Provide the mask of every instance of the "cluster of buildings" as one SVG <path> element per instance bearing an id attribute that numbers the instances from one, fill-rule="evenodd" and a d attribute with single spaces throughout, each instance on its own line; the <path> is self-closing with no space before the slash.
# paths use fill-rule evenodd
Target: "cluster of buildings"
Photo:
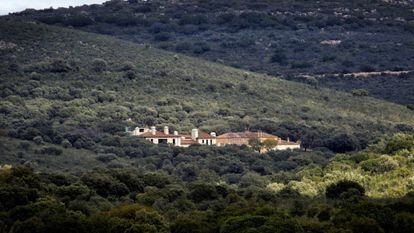
<path id="1" fill-rule="evenodd" d="M 196 144 L 222 146 L 229 145 L 237 145 L 241 146 L 243 145 L 250 146 L 251 139 L 258 139 L 255 141 L 264 142 L 268 140 L 275 141 L 273 150 L 300 149 L 300 142 L 295 142 L 288 140 L 290 139 L 284 140 L 276 136 L 261 131 L 255 132 L 248 131 L 242 132 L 234 132 L 222 134 L 217 136 L 215 132 L 207 133 L 197 129 L 192 129 L 190 133 L 182 134 L 177 131 L 170 132 L 169 127 L 165 125 L 163 131 L 158 131 L 155 126 L 149 128 L 145 128 L 136 127 L 133 131 L 126 130 L 130 135 L 145 139 L 155 144 L 168 144 L 180 147 L 187 147 Z"/>

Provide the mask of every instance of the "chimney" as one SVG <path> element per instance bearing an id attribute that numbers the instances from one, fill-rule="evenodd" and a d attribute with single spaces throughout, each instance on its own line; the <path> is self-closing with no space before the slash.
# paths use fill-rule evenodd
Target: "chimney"
<path id="1" fill-rule="evenodd" d="M 287 138 L 287 142 L 290 142 L 290 138 L 288 136 Z"/>
<path id="2" fill-rule="evenodd" d="M 196 129 L 192 129 L 191 133 L 191 137 L 194 141 L 195 140 L 198 138 L 198 129 L 194 128 Z"/>
<path id="3" fill-rule="evenodd" d="M 164 134 L 168 134 L 167 135 L 169 134 L 169 130 L 168 126 L 164 126 Z"/>
<path id="4" fill-rule="evenodd" d="M 178 131 L 174 131 L 174 135 L 178 135 Z"/>
<path id="5" fill-rule="evenodd" d="M 216 133 L 215 132 L 211 132 L 210 134 L 212 137 L 216 137 Z"/>
<path id="6" fill-rule="evenodd" d="M 156 133 L 156 128 L 157 127 L 153 126 L 152 125 L 151 130 L 152 135 L 155 135 Z"/>

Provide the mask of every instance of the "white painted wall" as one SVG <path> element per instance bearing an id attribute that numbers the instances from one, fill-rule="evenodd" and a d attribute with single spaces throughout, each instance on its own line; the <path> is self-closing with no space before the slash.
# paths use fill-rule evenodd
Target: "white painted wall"
<path id="1" fill-rule="evenodd" d="M 137 136 L 150 131 L 150 129 L 148 128 L 142 128 L 136 127 L 132 132 L 131 134 L 134 136 Z"/>
<path id="2" fill-rule="evenodd" d="M 275 150 L 284 150 L 293 149 L 291 150 L 296 149 L 300 149 L 300 145 L 277 145 L 275 148 Z"/>
<path id="3" fill-rule="evenodd" d="M 181 146 L 181 138 L 178 137 L 178 138 L 146 138 L 146 140 L 150 141 L 154 144 L 159 144 L 160 139 L 162 139 L 160 140 L 166 139 L 168 144 L 173 144 L 175 146 Z M 175 143 L 174 141 L 175 139 Z"/>
<path id="4" fill-rule="evenodd" d="M 197 139 L 197 143 L 204 145 L 216 145 L 216 139 Z"/>

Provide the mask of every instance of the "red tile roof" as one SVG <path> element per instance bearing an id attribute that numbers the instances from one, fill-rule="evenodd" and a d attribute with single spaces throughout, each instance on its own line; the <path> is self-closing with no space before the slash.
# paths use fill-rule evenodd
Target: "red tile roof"
<path id="1" fill-rule="evenodd" d="M 240 132 L 226 133 L 218 136 L 217 138 L 220 139 L 239 138 L 263 138 L 274 139 L 278 139 L 278 137 L 274 135 L 269 134 L 264 132 L 256 132 L 246 131 L 244 132 Z"/>
<path id="2" fill-rule="evenodd" d="M 149 132 L 148 132 L 138 135 L 138 137 L 147 138 L 180 138 L 181 136 L 182 135 L 166 134 L 162 132 L 158 131 L 155 132 L 155 136 L 151 131 Z"/>
<path id="3" fill-rule="evenodd" d="M 188 145 L 197 144 L 197 142 L 191 139 L 182 139 L 181 141 L 181 145 Z"/>
<path id="4" fill-rule="evenodd" d="M 216 138 L 211 135 L 207 133 L 200 131 L 199 130 L 198 139 L 214 139 Z"/>

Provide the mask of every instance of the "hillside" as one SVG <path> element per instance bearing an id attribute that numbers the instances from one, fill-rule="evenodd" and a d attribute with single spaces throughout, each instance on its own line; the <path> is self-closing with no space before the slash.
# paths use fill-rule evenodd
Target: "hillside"
<path id="1" fill-rule="evenodd" d="M 409 192 L 414 190 L 414 169 L 413 165 L 414 145 L 414 135 L 397 134 L 390 138 L 382 139 L 379 143 L 371 145 L 368 149 L 356 153 L 344 154 L 340 154 L 331 159 L 329 163 L 323 166 L 314 165 L 306 166 L 297 173 L 301 180 L 292 180 L 286 186 L 282 182 L 269 184 L 268 187 L 275 191 L 279 191 L 284 188 L 289 187 L 294 189 L 306 196 L 316 196 L 325 194 L 327 186 L 338 182 L 342 180 L 350 180 L 355 181 L 363 186 L 367 195 L 374 198 L 384 198 L 399 197 L 404 195 Z"/>
<path id="2" fill-rule="evenodd" d="M 414 59 L 414 45 L 412 39 L 414 31 L 414 17 L 412 13 L 413 5 L 412 1 L 384 1 L 380 0 L 346 1 L 321 1 L 317 3 L 305 0 L 259 1 L 242 1 L 238 0 L 224 1 L 183 0 L 177 1 L 128 1 L 112 0 L 104 4 L 71 8 L 48 9 L 41 11 L 28 10 L 7 17 L 28 20 L 35 20 L 49 24 L 72 27 L 86 31 L 109 35 L 141 44 L 150 44 L 156 47 L 205 59 L 256 72 L 286 77 L 302 74 L 314 75 L 336 73 L 344 73 L 364 71 L 409 70 L 413 69 Z M 370 83 L 339 81 L 333 85 L 322 80 L 318 85 L 348 91 L 350 85 L 369 90 L 368 95 L 405 105 L 414 104 L 410 94 L 397 91 L 406 87 L 403 82 L 386 82 L 378 88 Z M 386 85 L 393 87 L 384 93 L 380 90 Z M 380 77 L 378 83 L 384 79 Z"/>
<path id="3" fill-rule="evenodd" d="M 414 72 L 410 73 L 405 75 L 394 76 L 386 75 L 377 75 L 365 78 L 354 78 L 350 77 L 340 78 L 336 78 L 328 77 L 319 79 L 319 83 L 323 83 L 322 86 L 330 88 L 333 88 L 344 91 L 351 92 L 361 88 L 366 90 L 368 96 L 370 96 L 392 102 L 396 102 L 405 105 L 409 108 L 414 109 L 414 95 L 412 94 L 414 89 Z"/>
<path id="4" fill-rule="evenodd" d="M 181 131 L 197 127 L 221 133 L 234 130 L 259 129 L 285 137 L 306 140 L 310 146 L 328 146 L 336 138 L 341 138 L 347 142 L 348 150 L 357 149 L 378 135 L 400 131 L 413 131 L 414 117 L 411 111 L 401 106 L 380 101 L 367 97 L 357 97 L 343 93 L 291 82 L 269 76 L 248 72 L 201 60 L 178 55 L 98 35 L 36 24 L 2 20 L 0 27 L 3 46 L 1 52 L 1 74 L 3 133 L 30 140 L 38 135 L 60 144 L 65 138 L 74 144 L 79 133 L 89 145 L 98 142 L 103 135 L 122 131 L 129 117 L 138 125 L 169 125 Z"/>
<path id="5" fill-rule="evenodd" d="M 30 233 L 135 233 L 288 233 L 293 232 L 412 233 L 414 225 L 414 113 L 406 107 L 359 94 L 352 94 L 323 88 L 311 82 L 304 84 L 186 56 L 102 35 L 32 22 L 10 20 L 0 18 L 0 232 Z M 272 151 L 260 154 L 249 147 L 227 146 L 223 147 L 196 145 L 185 148 L 154 144 L 125 134 L 124 127 L 140 125 L 170 126 L 171 130 L 188 131 L 195 127 L 219 133 L 249 129 L 266 131 L 285 138 L 300 139 L 307 150 Z"/>
<path id="6" fill-rule="evenodd" d="M 414 95 L 412 94 L 414 89 L 414 72 L 412 71 L 405 73 L 395 71 L 391 73 L 383 72 L 367 72 L 357 73 L 335 74 L 330 74 L 310 76 L 305 76 L 301 75 L 295 76 L 286 76 L 288 80 L 322 86 L 331 89 L 343 91 L 351 93 L 356 96 L 360 95 L 369 96 L 387 101 L 401 104 L 406 106 L 410 109 L 414 109 Z"/>
<path id="7" fill-rule="evenodd" d="M 179 152 L 170 147 L 159 148 L 160 155 L 153 154 L 146 160 L 154 162 L 161 159 L 163 166 L 154 172 L 135 168 L 102 168 L 73 174 L 61 170 L 47 173 L 25 166 L 0 166 L 0 230 L 7 232 L 42 232 L 121 233 L 139 232 L 152 233 L 160 232 L 171 233 L 207 233 L 290 232 L 300 233 L 311 232 L 351 232 L 356 233 L 411 232 L 414 225 L 414 182 L 413 165 L 414 135 L 399 134 L 383 140 L 364 151 L 337 156 L 328 165 L 313 164 L 294 172 L 267 173 L 257 164 L 249 168 L 258 171 L 244 170 L 247 164 L 262 161 L 264 166 L 275 165 L 279 162 L 294 162 L 303 163 L 311 157 L 310 152 L 303 156 L 292 156 L 298 152 L 273 152 L 259 156 L 236 148 L 193 147 Z M 44 155 L 44 161 L 60 155 Z M 294 159 L 281 161 L 287 155 Z"/>

